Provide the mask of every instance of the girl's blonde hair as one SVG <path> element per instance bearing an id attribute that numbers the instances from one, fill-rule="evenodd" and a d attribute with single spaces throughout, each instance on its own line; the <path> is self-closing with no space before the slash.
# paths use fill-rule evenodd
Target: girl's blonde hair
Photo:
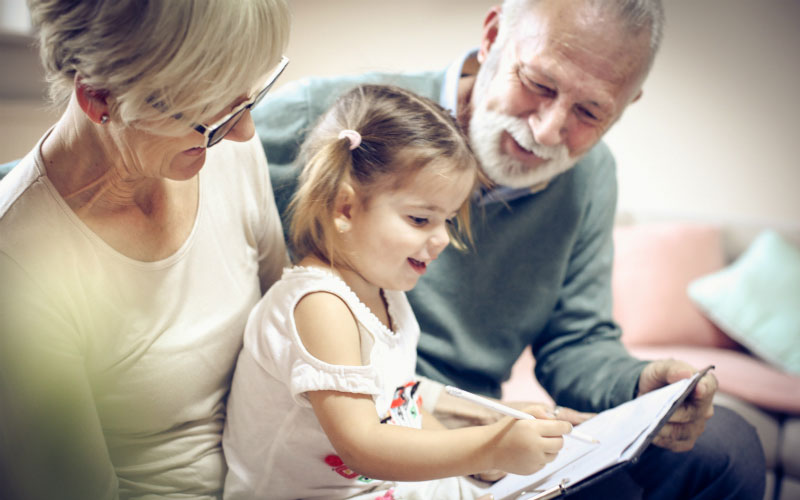
<path id="1" fill-rule="evenodd" d="M 290 13 L 284 0 L 242 0 L 232 1 L 186 0 L 96 0 L 74 1 L 52 0 L 28 0 L 32 19 L 39 32 L 40 54 L 50 86 L 51 100 L 57 105 L 64 105 L 72 93 L 76 74 L 80 76 L 83 84 L 113 97 L 111 115 L 125 124 L 167 135 L 186 135 L 190 124 L 198 124 L 226 108 L 239 96 L 249 94 L 259 82 L 278 62 L 288 42 Z"/>
<path id="2" fill-rule="evenodd" d="M 338 194 L 343 186 L 350 185 L 362 202 L 367 204 L 372 196 L 385 189 L 396 189 L 423 168 L 445 175 L 455 171 L 472 170 L 478 176 L 478 166 L 467 140 L 450 114 L 433 101 L 396 86 L 363 84 L 343 94 L 321 118 L 301 147 L 299 158 L 303 165 L 298 188 L 291 202 L 290 245 L 295 262 L 311 254 L 325 262 L 346 261 L 345 257 L 336 253 L 335 243 L 334 211 Z M 470 238 L 469 223 L 469 199 L 459 209 L 453 224 L 449 226 L 454 246 L 462 249 Z M 341 130 L 356 130 L 361 136 L 361 143 L 351 151 L 350 139 L 340 136 Z"/>

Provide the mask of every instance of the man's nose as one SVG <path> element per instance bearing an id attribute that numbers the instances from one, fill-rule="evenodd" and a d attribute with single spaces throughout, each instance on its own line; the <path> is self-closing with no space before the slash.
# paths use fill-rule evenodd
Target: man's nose
<path id="1" fill-rule="evenodd" d="M 566 130 L 569 109 L 561 102 L 556 100 L 547 102 L 541 104 L 538 109 L 529 115 L 529 122 L 535 141 L 543 146 L 554 146 L 561 145 L 564 141 Z"/>

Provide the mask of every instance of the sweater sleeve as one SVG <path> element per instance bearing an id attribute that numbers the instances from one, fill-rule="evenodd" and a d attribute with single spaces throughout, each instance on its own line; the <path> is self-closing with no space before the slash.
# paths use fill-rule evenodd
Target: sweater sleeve
<path id="1" fill-rule="evenodd" d="M 638 378 L 645 363 L 630 356 L 620 340 L 621 330 L 612 317 L 611 273 L 613 258 L 613 227 L 617 195 L 614 159 L 607 147 L 601 142 L 587 158 L 589 164 L 582 170 L 587 180 L 582 185 L 585 192 L 581 194 L 587 201 L 556 305 L 544 330 L 533 345 L 537 378 L 558 404 L 585 411 L 600 411 L 620 404 L 634 397 Z"/>

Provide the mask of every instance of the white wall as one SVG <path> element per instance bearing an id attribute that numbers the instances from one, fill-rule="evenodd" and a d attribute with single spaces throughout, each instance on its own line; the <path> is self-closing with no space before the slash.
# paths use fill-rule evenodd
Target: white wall
<path id="1" fill-rule="evenodd" d="M 668 22 L 664 44 L 640 101 L 634 104 L 606 137 L 619 162 L 620 210 L 655 215 L 673 215 L 722 221 L 741 220 L 780 227 L 800 227 L 800 164 L 795 148 L 800 139 L 800 28 L 800 0 L 665 0 Z M 280 82 L 304 76 L 355 73 L 373 69 L 410 71 L 443 67 L 462 51 L 478 43 L 484 15 L 493 0 L 289 0 L 294 16 L 292 38 L 287 54 L 292 60 Z M 0 101 L 0 162 L 26 152 L 50 119 L 24 120 L 22 110 Z M 9 126 L 10 112 L 16 120 Z"/>
<path id="2" fill-rule="evenodd" d="M 606 136 L 619 161 L 620 209 L 638 212 L 667 213 L 725 221 L 741 220 L 780 227 L 800 227 L 800 97 L 800 2 L 793 0 L 674 0 L 665 2 L 668 22 L 664 44 L 639 102 L 630 107 L 619 123 Z"/>
<path id="3" fill-rule="evenodd" d="M 621 211 L 654 216 L 670 215 L 726 222 L 733 220 L 784 227 L 800 227 L 800 160 L 794 150 L 800 138 L 800 0 L 664 0 L 668 21 L 663 46 L 640 100 L 630 108 L 606 138 L 617 156 Z M 495 1 L 479 0 L 407 0 L 403 2 L 353 0 L 295 0 L 291 2 L 294 18 L 292 39 L 288 53 L 292 60 L 282 81 L 306 75 L 326 75 L 376 69 L 411 70 L 441 68 L 464 49 L 478 44 L 484 14 Z"/>

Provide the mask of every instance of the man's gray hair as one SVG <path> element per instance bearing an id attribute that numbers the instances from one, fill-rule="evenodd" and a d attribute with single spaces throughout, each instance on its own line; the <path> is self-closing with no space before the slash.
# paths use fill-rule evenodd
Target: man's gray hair
<path id="1" fill-rule="evenodd" d="M 617 18 L 628 31 L 635 34 L 644 29 L 650 29 L 650 66 L 653 61 L 662 41 L 665 21 L 664 9 L 661 0 L 584 0 L 587 5 L 606 12 L 614 14 Z M 536 6 L 542 0 L 505 0 L 502 7 L 498 37 L 501 47 L 508 40 L 509 34 L 514 32 L 519 19 L 523 18 L 524 13 Z"/>

